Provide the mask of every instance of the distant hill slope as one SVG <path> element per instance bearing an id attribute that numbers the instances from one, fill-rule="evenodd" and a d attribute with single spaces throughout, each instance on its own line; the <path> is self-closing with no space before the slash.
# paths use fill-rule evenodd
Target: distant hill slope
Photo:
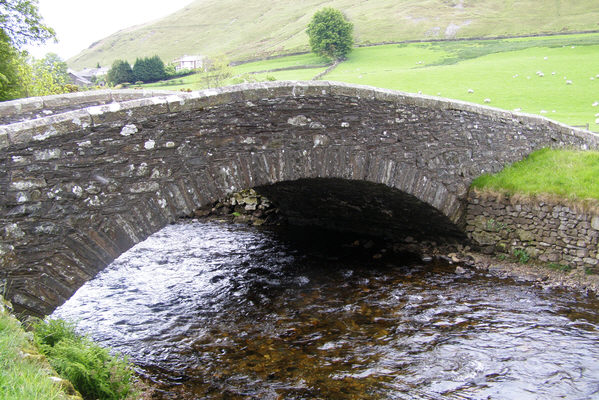
<path id="1" fill-rule="evenodd" d="M 68 61 L 69 66 L 76 69 L 95 67 L 98 62 L 103 66 L 108 66 L 116 59 L 126 59 L 133 63 L 135 58 L 157 54 L 167 62 L 183 54 L 226 55 L 231 61 L 297 51 L 308 50 L 308 42 L 305 28 L 316 11 L 324 7 L 333 7 L 342 10 L 355 25 L 355 39 L 357 44 L 364 44 L 405 40 L 480 37 L 578 31 L 599 29 L 599 0 L 349 0 L 275 0 L 267 1 L 245 0 L 196 0 L 185 8 L 160 20 L 122 30 L 96 43 Z"/>

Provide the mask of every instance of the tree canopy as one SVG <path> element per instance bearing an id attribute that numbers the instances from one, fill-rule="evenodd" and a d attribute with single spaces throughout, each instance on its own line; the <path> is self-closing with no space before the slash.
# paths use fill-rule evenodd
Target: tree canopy
<path id="1" fill-rule="evenodd" d="M 44 95 L 49 87 L 58 90 L 63 90 L 64 84 L 45 86 L 44 93 L 38 93 L 37 89 L 42 87 L 42 82 L 49 82 L 39 74 L 42 74 L 53 82 L 62 82 L 62 73 L 53 67 L 63 68 L 61 63 L 59 66 L 57 59 L 45 60 L 44 69 L 41 64 L 34 67 L 26 52 L 20 49 L 27 44 L 40 44 L 55 37 L 55 32 L 44 24 L 38 10 L 37 0 L 0 0 L 0 101 L 13 99 L 30 95 Z"/>
<path id="2" fill-rule="evenodd" d="M 315 13 L 307 28 L 307 33 L 309 37 L 309 42 L 313 52 L 322 56 L 332 59 L 344 59 L 351 50 L 353 45 L 353 39 L 352 35 L 353 29 L 353 24 L 347 20 L 339 10 L 332 8 L 325 8 Z"/>
<path id="3" fill-rule="evenodd" d="M 0 0 L 0 28 L 12 44 L 14 46 L 19 49 L 28 44 L 43 43 L 49 39 L 55 38 L 55 33 L 53 29 L 45 25 L 38 9 L 37 0 Z"/>
<path id="4" fill-rule="evenodd" d="M 113 63 L 111 68 L 108 73 L 107 77 L 108 81 L 115 85 L 127 82 L 131 83 L 134 79 L 133 72 L 131 66 L 127 61 L 121 60 L 115 60 Z"/>
<path id="5" fill-rule="evenodd" d="M 158 81 L 166 78 L 166 74 L 164 62 L 160 58 L 160 57 L 156 55 L 152 57 L 141 58 L 137 58 L 132 69 L 134 78 L 135 81 L 152 82 Z"/>

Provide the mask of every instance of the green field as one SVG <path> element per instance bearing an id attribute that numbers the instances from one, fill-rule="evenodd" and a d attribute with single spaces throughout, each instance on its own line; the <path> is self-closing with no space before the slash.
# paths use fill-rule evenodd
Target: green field
<path id="1" fill-rule="evenodd" d="M 477 41 L 449 41 L 376 46 L 356 48 L 343 63 L 322 79 L 360 84 L 462 100 L 520 112 L 536 114 L 571 125 L 588 127 L 598 132 L 599 104 L 599 34 L 592 34 Z M 245 81 L 284 80 L 310 80 L 326 67 L 268 72 L 252 73 L 296 66 L 311 66 L 326 62 L 312 54 L 305 54 L 239 65 L 232 68 L 233 77 L 226 84 L 241 83 Z M 202 83 L 198 76 L 193 75 L 169 83 L 163 82 L 143 86 L 171 90 L 186 88 L 197 90 L 202 88 Z"/>
<path id="2" fill-rule="evenodd" d="M 446 42 L 383 46 L 356 49 L 347 60 L 325 78 L 329 80 L 357 83 L 455 99 L 484 104 L 487 98 L 490 106 L 540 115 L 571 125 L 589 125 L 590 130 L 599 130 L 599 126 L 595 122 L 599 107 L 593 104 L 599 101 L 599 34 L 554 37 L 464 42 Z"/>
<path id="3" fill-rule="evenodd" d="M 239 0 L 195 0 L 178 12 L 156 21 L 122 30 L 93 44 L 78 55 L 68 60 L 69 67 L 78 70 L 97 65 L 110 66 L 114 60 L 127 58 L 132 64 L 137 57 L 148 57 L 158 54 L 166 63 L 185 54 L 200 54 L 212 57 L 223 55 L 234 61 L 308 50 L 308 38 L 304 30 L 315 12 L 325 6 L 340 9 L 355 26 L 354 35 L 356 44 L 367 44 L 411 40 L 465 38 L 582 31 L 599 29 L 599 2 L 586 0 L 553 0 L 541 2 L 532 0 L 395 0 L 358 1 L 354 0 L 306 0 L 302 1 L 282 0 L 273 3 Z"/>

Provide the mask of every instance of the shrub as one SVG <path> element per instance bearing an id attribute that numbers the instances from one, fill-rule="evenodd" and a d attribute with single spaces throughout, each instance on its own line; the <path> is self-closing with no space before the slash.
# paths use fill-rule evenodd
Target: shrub
<path id="1" fill-rule="evenodd" d="M 513 251 L 513 255 L 515 256 L 519 263 L 524 264 L 528 263 L 529 259 L 530 261 L 530 256 L 525 249 L 514 249 Z"/>
<path id="2" fill-rule="evenodd" d="M 76 333 L 73 324 L 60 320 L 40 320 L 33 324 L 34 339 L 40 350 L 47 358 L 50 364 L 61 377 L 70 381 L 78 392 L 87 400 L 105 399 L 110 400 L 126 399 L 133 391 L 131 383 L 132 372 L 127 359 L 118 355 L 112 356 L 107 349 L 101 347 L 86 337 Z"/>
<path id="3" fill-rule="evenodd" d="M 548 266 L 551 270 L 552 269 L 564 272 L 570 272 L 572 269 L 572 267 L 568 265 L 564 264 L 561 264 L 553 262 L 551 263 L 549 263 Z"/>

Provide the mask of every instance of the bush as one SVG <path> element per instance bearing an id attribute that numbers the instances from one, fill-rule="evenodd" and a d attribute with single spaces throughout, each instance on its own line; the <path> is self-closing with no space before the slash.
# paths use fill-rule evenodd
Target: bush
<path id="1" fill-rule="evenodd" d="M 39 349 L 47 358 L 50 364 L 61 377 L 70 381 L 78 392 L 87 400 L 105 399 L 110 400 L 126 399 L 133 391 L 131 383 L 132 373 L 131 369 L 126 358 L 119 356 L 112 356 L 107 349 L 101 347 L 93 342 L 89 338 L 77 334 L 74 329 L 74 325 L 61 320 L 40 320 L 33 324 L 34 339 Z"/>
<path id="2" fill-rule="evenodd" d="M 529 259 L 530 261 L 530 256 L 525 249 L 514 249 L 513 251 L 513 255 L 515 256 L 519 263 L 524 264 L 528 263 Z"/>

